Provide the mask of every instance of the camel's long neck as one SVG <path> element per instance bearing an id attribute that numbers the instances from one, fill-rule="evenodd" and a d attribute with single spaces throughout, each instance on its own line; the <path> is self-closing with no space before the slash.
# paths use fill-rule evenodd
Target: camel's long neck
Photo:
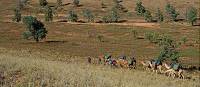
<path id="1" fill-rule="evenodd" d="M 167 69 L 170 69 L 170 66 L 166 64 L 164 64 Z"/>
<path id="2" fill-rule="evenodd" d="M 143 62 L 145 61 L 141 61 L 141 64 L 145 66 L 147 65 Z"/>

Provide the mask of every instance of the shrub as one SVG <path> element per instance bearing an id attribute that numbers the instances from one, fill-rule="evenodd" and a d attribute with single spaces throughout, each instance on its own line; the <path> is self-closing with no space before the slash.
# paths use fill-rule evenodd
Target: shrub
<path id="1" fill-rule="evenodd" d="M 145 38 L 147 39 L 152 43 L 159 43 L 160 35 L 154 32 L 149 32 L 145 33 Z"/>
<path id="2" fill-rule="evenodd" d="M 68 18 L 68 21 L 73 22 L 77 22 L 78 18 L 78 15 L 72 10 L 68 12 L 70 13 L 67 14 L 69 14 L 67 18 Z"/>
<path id="3" fill-rule="evenodd" d="M 191 23 L 193 26 L 195 21 L 196 23 L 197 17 L 197 9 L 193 7 L 191 7 L 187 10 L 190 10 L 186 12 L 186 17 L 189 23 Z"/>
<path id="4" fill-rule="evenodd" d="M 159 46 L 161 47 L 161 51 L 158 57 L 158 59 L 163 60 L 170 59 L 172 61 L 177 61 L 179 59 L 180 55 L 179 51 L 177 49 L 177 44 L 173 39 L 166 35 L 162 35 L 161 40 L 160 38 Z"/>
<path id="5" fill-rule="evenodd" d="M 29 3 L 30 0 L 18 0 L 17 4 L 17 8 L 22 9 L 25 5 Z"/>
<path id="6" fill-rule="evenodd" d="M 28 16 L 27 16 L 23 18 L 23 23 L 26 25 L 27 29 L 28 30 L 23 33 L 24 38 L 30 40 L 28 39 L 33 39 L 37 42 L 39 42 L 39 40 L 44 39 L 46 36 L 47 32 L 46 28 L 45 28 L 43 23 L 39 21 L 38 21 L 36 17 Z"/>
<path id="7" fill-rule="evenodd" d="M 146 10 L 144 6 L 143 6 L 141 1 L 139 0 L 136 4 L 135 10 L 137 14 L 138 15 L 143 16 Z"/>
<path id="8" fill-rule="evenodd" d="M 185 36 L 181 38 L 181 41 L 184 45 L 188 40 L 186 36 Z"/>
<path id="9" fill-rule="evenodd" d="M 83 12 L 84 17 L 87 18 L 87 22 L 94 22 L 94 16 L 90 10 L 89 9 L 85 9 Z"/>
<path id="10" fill-rule="evenodd" d="M 44 7 L 45 6 L 49 3 L 45 0 L 39 0 L 40 6 Z"/>
<path id="11" fill-rule="evenodd" d="M 75 6 L 79 7 L 77 6 L 79 6 L 80 0 L 73 0 L 74 7 Z"/>
<path id="12" fill-rule="evenodd" d="M 45 6 L 45 21 L 52 21 L 53 19 L 53 10 L 49 7 L 51 6 Z"/>
<path id="13" fill-rule="evenodd" d="M 152 22 L 152 16 L 150 11 L 146 10 L 144 14 L 144 17 L 147 22 Z"/>
<path id="14" fill-rule="evenodd" d="M 132 30 L 133 37 L 136 38 L 138 34 L 139 33 L 135 30 Z"/>
<path id="15" fill-rule="evenodd" d="M 13 21 L 16 22 L 20 22 L 21 20 L 21 13 L 19 8 L 15 8 L 14 10 L 14 14 Z"/>
<path id="16" fill-rule="evenodd" d="M 98 35 L 97 37 L 100 42 L 103 42 L 103 37 L 105 36 L 101 35 Z"/>
<path id="17" fill-rule="evenodd" d="M 102 0 L 101 3 L 101 8 L 106 8 L 106 6 Z"/>
<path id="18" fill-rule="evenodd" d="M 113 8 L 111 11 L 110 16 L 111 14 L 111 21 L 114 22 L 118 22 L 118 21 L 120 17 L 118 12 L 117 9 Z"/>
<path id="19" fill-rule="evenodd" d="M 159 8 L 157 9 L 156 18 L 157 22 L 161 22 L 164 21 L 164 17 L 163 14 Z"/>
<path id="20" fill-rule="evenodd" d="M 179 14 L 172 5 L 168 3 L 165 8 L 166 12 L 170 17 L 170 19 L 173 19 L 171 20 L 176 21 L 176 19 Z"/>
<path id="21" fill-rule="evenodd" d="M 103 17 L 102 20 L 104 23 L 113 23 L 114 21 L 114 23 L 118 22 L 120 17 L 118 12 L 116 8 L 113 8 L 110 13 L 110 14 Z"/>
<path id="22" fill-rule="evenodd" d="M 129 11 L 121 4 L 119 4 L 123 1 L 119 0 L 114 0 L 114 7 L 112 8 L 115 8 L 120 11 L 125 12 Z"/>

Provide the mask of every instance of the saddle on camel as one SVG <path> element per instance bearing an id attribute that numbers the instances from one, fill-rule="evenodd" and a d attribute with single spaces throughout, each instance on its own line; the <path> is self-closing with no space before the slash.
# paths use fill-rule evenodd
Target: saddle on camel
<path id="1" fill-rule="evenodd" d="M 155 59 L 157 60 L 151 60 L 150 63 L 151 67 L 154 73 L 154 70 L 157 74 L 159 70 L 160 73 L 162 73 L 162 61 L 159 59 Z"/>

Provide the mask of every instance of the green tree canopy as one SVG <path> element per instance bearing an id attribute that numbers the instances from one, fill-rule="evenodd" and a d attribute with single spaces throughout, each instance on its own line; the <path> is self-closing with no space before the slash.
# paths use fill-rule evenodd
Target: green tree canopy
<path id="1" fill-rule="evenodd" d="M 37 18 L 32 16 L 27 16 L 23 18 L 23 22 L 26 26 L 27 30 L 23 33 L 24 38 L 28 40 L 33 39 L 37 42 L 39 42 L 39 40 L 41 40 L 45 38 L 47 33 L 47 32 L 46 28 L 45 28 L 43 23 L 37 20 Z"/>
<path id="2" fill-rule="evenodd" d="M 189 23 L 191 23 L 193 26 L 195 21 L 196 23 L 197 17 L 197 9 L 193 7 L 191 7 L 187 10 L 190 10 L 186 12 L 186 17 Z"/>
<path id="3" fill-rule="evenodd" d="M 49 7 L 51 6 L 46 5 L 48 6 L 45 6 L 45 21 L 52 21 L 53 19 L 53 10 Z"/>
<path id="4" fill-rule="evenodd" d="M 139 0 L 136 4 L 135 10 L 137 14 L 138 15 L 143 16 L 146 10 L 144 6 L 143 6 L 141 1 Z"/>
<path id="5" fill-rule="evenodd" d="M 174 22 L 179 14 L 176 10 L 175 7 L 168 3 L 165 8 L 166 12 L 170 17 L 170 20 L 171 18 Z"/>

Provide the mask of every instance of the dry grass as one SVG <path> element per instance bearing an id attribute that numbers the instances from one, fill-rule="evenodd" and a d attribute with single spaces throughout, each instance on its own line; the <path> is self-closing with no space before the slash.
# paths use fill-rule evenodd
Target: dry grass
<path id="1" fill-rule="evenodd" d="M 200 85 L 198 82 L 200 80 L 197 78 L 193 78 L 193 80 L 186 80 L 174 79 L 166 77 L 166 76 L 139 70 L 113 69 L 109 67 L 98 65 L 90 65 L 83 62 L 69 62 L 49 61 L 39 57 L 36 55 L 29 55 L 29 57 L 27 57 L 27 55 L 26 51 L 9 51 L 5 49 L 1 49 L 0 52 L 1 52 L 0 57 L 0 66 L 1 72 L 0 74 L 4 76 L 6 78 L 2 81 L 6 84 L 2 84 L 2 87 L 12 86 L 29 87 L 63 87 L 67 86 L 68 87 L 199 87 Z M 51 56 L 45 55 L 43 56 L 47 57 Z"/>

